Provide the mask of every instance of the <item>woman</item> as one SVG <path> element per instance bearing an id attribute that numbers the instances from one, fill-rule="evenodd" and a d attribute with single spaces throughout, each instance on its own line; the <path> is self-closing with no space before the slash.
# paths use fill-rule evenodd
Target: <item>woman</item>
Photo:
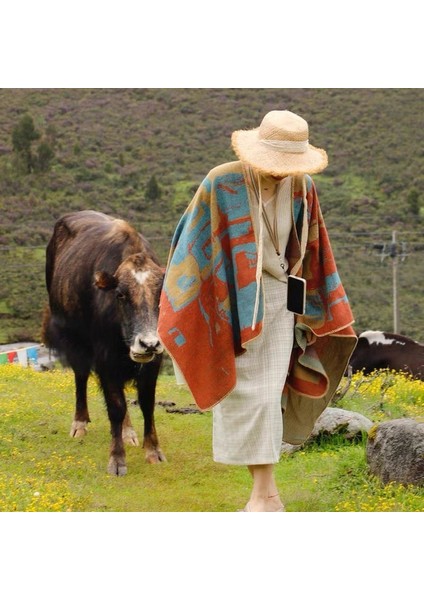
<path id="1" fill-rule="evenodd" d="M 233 132 L 232 147 L 240 160 L 215 167 L 204 180 L 177 227 L 172 244 L 160 305 L 159 336 L 173 360 L 178 375 L 189 387 L 198 406 L 204 410 L 213 409 L 213 452 L 215 461 L 247 466 L 253 478 L 252 493 L 243 511 L 284 511 L 274 477 L 274 466 L 279 459 L 282 440 L 294 444 L 303 443 L 309 436 L 316 420 L 332 398 L 356 343 L 350 306 L 338 275 L 311 174 L 320 172 L 328 165 L 326 152 L 308 144 L 308 123 L 297 114 L 284 110 L 268 112 L 257 129 Z M 306 283 L 306 309 L 304 314 L 296 315 L 287 309 L 287 275 L 303 277 Z"/>

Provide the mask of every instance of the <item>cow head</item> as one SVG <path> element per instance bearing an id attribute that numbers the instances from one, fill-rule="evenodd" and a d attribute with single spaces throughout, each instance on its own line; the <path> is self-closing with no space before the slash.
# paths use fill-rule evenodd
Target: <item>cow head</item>
<path id="1" fill-rule="evenodd" d="M 157 326 L 160 294 L 163 281 L 163 270 L 150 258 L 143 253 L 138 253 L 130 256 L 123 261 L 113 275 L 104 271 L 95 272 L 95 285 L 100 289 L 114 294 L 124 340 L 129 348 L 129 353 L 132 360 L 138 363 L 148 363 L 164 351 L 157 334 Z"/>

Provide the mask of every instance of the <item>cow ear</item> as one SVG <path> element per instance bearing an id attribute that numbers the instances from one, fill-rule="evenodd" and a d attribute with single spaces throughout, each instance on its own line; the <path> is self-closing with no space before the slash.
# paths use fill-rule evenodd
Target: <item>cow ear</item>
<path id="1" fill-rule="evenodd" d="M 97 271 L 94 276 L 94 285 L 100 289 L 108 291 L 106 290 L 116 289 L 118 282 L 116 278 L 108 273 L 104 271 Z"/>

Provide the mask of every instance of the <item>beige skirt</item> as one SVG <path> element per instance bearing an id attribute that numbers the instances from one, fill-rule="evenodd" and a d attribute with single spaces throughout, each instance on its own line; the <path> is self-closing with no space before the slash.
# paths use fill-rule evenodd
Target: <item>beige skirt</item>
<path id="1" fill-rule="evenodd" d="M 287 374 L 293 341 L 294 315 L 286 309 L 287 285 L 264 272 L 263 277 L 265 308 L 264 321 L 262 334 L 247 345 L 247 351 L 236 359 L 237 383 L 233 391 L 213 409 L 213 457 L 216 462 L 243 465 L 270 464 L 277 463 L 280 457 L 283 429 L 281 402 L 281 397 Z"/>

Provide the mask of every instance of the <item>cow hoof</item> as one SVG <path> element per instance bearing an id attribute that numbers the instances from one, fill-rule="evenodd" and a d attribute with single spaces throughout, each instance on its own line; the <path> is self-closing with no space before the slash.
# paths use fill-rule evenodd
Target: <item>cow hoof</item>
<path id="1" fill-rule="evenodd" d="M 167 462 L 166 457 L 159 448 L 157 449 L 148 451 L 145 456 L 146 458 L 146 462 L 150 464 L 156 464 L 162 462 Z"/>
<path id="2" fill-rule="evenodd" d="M 87 421 L 82 421 L 74 420 L 72 423 L 70 432 L 70 436 L 76 438 L 85 436 L 88 432 L 87 427 Z"/>
<path id="3" fill-rule="evenodd" d="M 107 471 L 109 474 L 118 476 L 122 476 L 127 474 L 127 467 L 123 459 L 119 459 L 113 456 L 111 456 L 109 460 Z"/>
<path id="4" fill-rule="evenodd" d="M 135 446 L 139 446 L 139 442 L 135 431 L 132 427 L 123 427 L 122 434 L 123 442 L 128 445 Z"/>

